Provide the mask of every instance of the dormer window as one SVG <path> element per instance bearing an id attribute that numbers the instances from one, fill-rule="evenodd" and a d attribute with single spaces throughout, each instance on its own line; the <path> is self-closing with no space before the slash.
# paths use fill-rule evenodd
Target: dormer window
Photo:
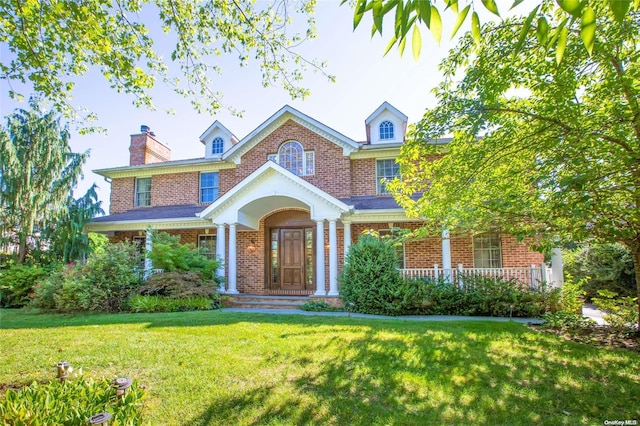
<path id="1" fill-rule="evenodd" d="M 314 151 L 304 151 L 302 145 L 296 141 L 289 141 L 281 145 L 277 154 L 271 154 L 267 156 L 267 159 L 275 162 L 286 169 L 299 176 L 310 176 L 315 174 L 315 158 Z"/>
<path id="2" fill-rule="evenodd" d="M 380 124 L 379 129 L 379 139 L 382 140 L 394 139 L 394 125 L 392 122 L 388 121 L 384 121 Z"/>
<path id="3" fill-rule="evenodd" d="M 212 146 L 211 151 L 212 155 L 219 155 L 223 153 L 224 149 L 224 142 L 222 138 L 218 137 L 217 137 L 213 139 L 211 146 Z"/>

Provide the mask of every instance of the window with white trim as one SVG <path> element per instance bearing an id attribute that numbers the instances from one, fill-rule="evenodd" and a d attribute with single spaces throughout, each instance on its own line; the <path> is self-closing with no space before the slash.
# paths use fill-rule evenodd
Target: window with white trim
<path id="1" fill-rule="evenodd" d="M 218 155 L 223 153 L 224 149 L 224 142 L 222 138 L 218 137 L 217 137 L 213 139 L 211 146 L 211 151 L 213 155 Z"/>
<path id="2" fill-rule="evenodd" d="M 500 234 L 490 233 L 473 236 L 473 238 L 474 268 L 502 268 L 501 243 Z"/>
<path id="3" fill-rule="evenodd" d="M 209 259 L 216 259 L 216 236 L 214 235 L 204 234 L 206 235 L 198 235 L 198 246 L 202 251 L 203 254 Z"/>
<path id="4" fill-rule="evenodd" d="M 216 172 L 202 172 L 200 175 L 200 203 L 211 203 L 218 198 L 219 186 L 219 174 Z"/>
<path id="5" fill-rule="evenodd" d="M 135 183 L 135 194 L 134 207 L 141 207 L 150 206 L 151 202 L 151 177 L 145 178 L 136 178 Z"/>
<path id="6" fill-rule="evenodd" d="M 399 164 L 396 163 L 394 159 L 386 159 L 382 160 L 376 160 L 376 171 L 377 193 L 380 194 L 388 194 L 386 187 L 387 182 L 396 178 L 400 178 Z"/>
<path id="7" fill-rule="evenodd" d="M 393 139 L 394 137 L 394 124 L 391 122 L 387 120 L 388 121 L 383 121 L 379 126 L 379 138 L 380 140 L 384 140 Z"/>
<path id="8" fill-rule="evenodd" d="M 299 176 L 311 176 L 315 174 L 315 151 L 304 151 L 302 145 L 296 141 L 289 141 L 282 144 L 278 150 L 277 154 L 267 154 L 267 160 L 275 162 L 286 169 Z"/>

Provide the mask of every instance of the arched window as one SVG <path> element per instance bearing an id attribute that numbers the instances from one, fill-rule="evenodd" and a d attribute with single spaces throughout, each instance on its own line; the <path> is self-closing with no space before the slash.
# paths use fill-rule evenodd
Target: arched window
<path id="1" fill-rule="evenodd" d="M 224 150 L 224 142 L 222 138 L 218 137 L 217 137 L 213 139 L 212 144 L 212 154 L 216 155 L 217 154 L 222 154 Z"/>
<path id="2" fill-rule="evenodd" d="M 380 140 L 394 139 L 394 126 L 392 122 L 388 121 L 384 121 L 380 124 L 379 129 L 379 136 Z"/>
<path id="3" fill-rule="evenodd" d="M 297 175 L 304 175 L 304 152 L 301 144 L 296 141 L 290 141 L 281 145 L 278 151 L 278 163 L 283 167 Z"/>

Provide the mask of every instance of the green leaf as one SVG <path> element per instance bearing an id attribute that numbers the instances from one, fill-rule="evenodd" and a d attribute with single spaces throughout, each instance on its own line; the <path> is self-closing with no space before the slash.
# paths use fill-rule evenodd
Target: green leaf
<path id="1" fill-rule="evenodd" d="M 596 25 L 596 19 L 594 10 L 590 6 L 586 6 L 583 10 L 581 23 L 581 27 L 580 36 L 584 43 L 586 48 L 591 56 L 595 39 Z"/>
<path id="2" fill-rule="evenodd" d="M 549 26 L 547 21 L 545 17 L 540 17 L 538 20 L 538 24 L 537 31 L 536 35 L 538 40 L 541 45 L 545 45 L 546 44 L 548 40 Z"/>
<path id="3" fill-rule="evenodd" d="M 581 10 L 583 5 L 580 0 L 556 0 L 559 6 L 565 11 L 574 17 L 578 19 L 581 15 Z"/>
<path id="4" fill-rule="evenodd" d="M 556 49 L 556 60 L 557 64 L 560 64 L 564 55 L 564 53 L 566 46 L 568 32 L 568 28 L 566 26 L 562 28 L 561 28 L 559 33 L 558 42 Z"/>
<path id="5" fill-rule="evenodd" d="M 514 55 L 517 55 L 521 50 L 526 40 L 527 35 L 531 27 L 531 24 L 539 9 L 540 5 L 538 5 L 531 11 L 524 23 L 521 29 L 519 38 L 515 48 Z"/>
<path id="6" fill-rule="evenodd" d="M 462 11 L 462 12 L 458 14 L 458 17 L 454 26 L 453 31 L 452 29 L 451 39 L 453 39 L 460 27 L 463 23 L 465 20 L 471 5 L 467 5 Z"/>
<path id="7" fill-rule="evenodd" d="M 476 46 L 479 47 L 481 43 L 481 36 L 480 23 L 479 18 L 477 12 L 474 11 L 472 14 L 472 20 L 471 24 L 472 24 L 471 30 L 472 36 L 476 43 Z"/>
<path id="8" fill-rule="evenodd" d="M 609 7 L 614 15 L 615 19 L 619 22 L 622 22 L 627 14 L 631 1 L 632 0 L 609 0 Z"/>
<path id="9" fill-rule="evenodd" d="M 420 32 L 418 25 L 415 25 L 413 30 L 412 41 L 412 49 L 413 57 L 416 62 L 418 61 L 420 55 L 421 47 L 422 42 Z"/>
<path id="10" fill-rule="evenodd" d="M 497 5 L 495 1 L 496 0 L 482 0 L 482 2 L 486 9 L 498 16 L 500 16 L 499 13 Z"/>
<path id="11" fill-rule="evenodd" d="M 511 10 L 513 9 L 523 2 L 525 0 L 515 0 L 510 9 Z"/>
<path id="12" fill-rule="evenodd" d="M 418 0 L 419 10 L 418 9 L 419 15 L 419 19 L 422 20 L 430 29 L 431 23 L 431 8 L 430 1 L 428 0 Z"/>
<path id="13" fill-rule="evenodd" d="M 384 55 L 382 56 L 386 56 L 386 55 L 391 49 L 395 44 L 397 41 L 397 40 L 396 36 L 393 36 L 390 40 L 386 48 L 385 47 Z"/>
<path id="14" fill-rule="evenodd" d="M 399 45 L 399 51 L 401 57 L 403 55 L 406 44 L 407 37 L 403 37 L 400 42 Z"/>
<path id="15" fill-rule="evenodd" d="M 374 0 L 372 10 L 373 16 L 374 26 L 379 33 L 382 34 L 382 25 L 384 16 L 382 12 L 382 0 Z"/>
<path id="16" fill-rule="evenodd" d="M 458 0 L 447 0 L 447 6 L 445 10 L 447 9 L 451 9 L 453 11 L 457 14 L 458 12 Z"/>
<path id="17" fill-rule="evenodd" d="M 354 30 L 357 28 L 360 23 L 365 12 L 366 0 L 358 0 L 358 3 L 356 4 L 354 16 L 354 21 L 353 26 Z"/>
<path id="18" fill-rule="evenodd" d="M 432 34 L 436 41 L 438 45 L 440 44 L 442 32 L 442 23 L 440 15 L 437 8 L 435 6 L 431 6 L 431 25 L 430 27 Z"/>

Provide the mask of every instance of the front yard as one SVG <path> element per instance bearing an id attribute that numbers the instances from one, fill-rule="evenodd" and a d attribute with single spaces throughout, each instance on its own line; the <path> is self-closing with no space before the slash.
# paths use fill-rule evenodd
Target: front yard
<path id="1" fill-rule="evenodd" d="M 144 419 L 154 425 L 255 424 L 417 425 L 449 423 L 458 424 L 604 424 L 605 420 L 640 420 L 640 354 L 629 350 L 596 348 L 571 342 L 512 323 L 478 322 L 429 322 L 235 313 L 212 311 L 168 314 L 42 315 L 13 310 L 0 310 L 0 392 L 36 381 L 47 381 L 55 376 L 55 363 L 66 360 L 86 376 L 111 378 L 128 375 L 146 388 Z"/>

